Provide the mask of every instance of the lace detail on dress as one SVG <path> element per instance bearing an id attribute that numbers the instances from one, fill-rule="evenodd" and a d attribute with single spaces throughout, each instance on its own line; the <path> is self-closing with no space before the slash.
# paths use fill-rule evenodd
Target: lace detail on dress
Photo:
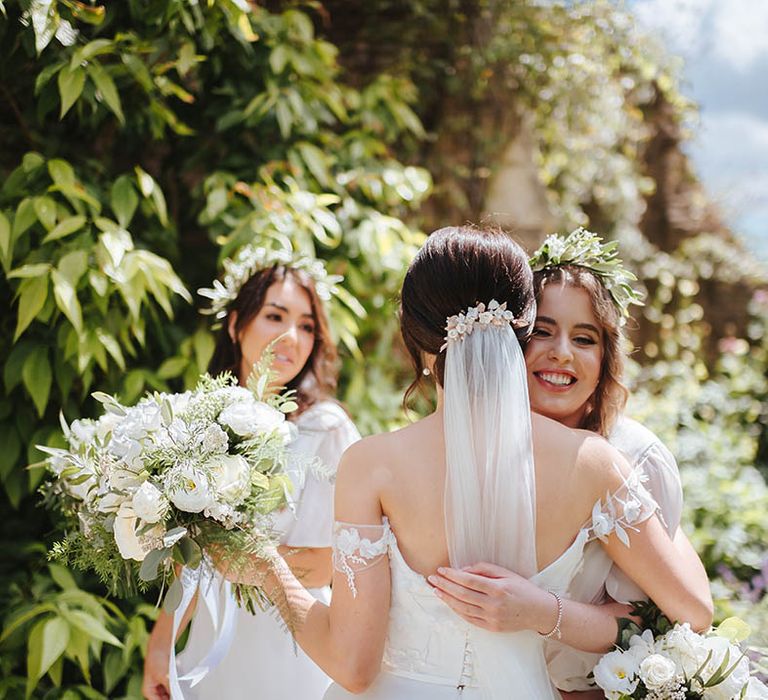
<path id="1" fill-rule="evenodd" d="M 598 500 L 593 507 L 591 522 L 588 527 L 589 531 L 589 540 L 598 539 L 605 541 L 610 535 L 615 533 L 619 540 L 626 546 L 630 546 L 628 530 L 638 531 L 637 525 L 651 517 L 660 507 L 643 484 L 649 479 L 641 468 L 635 468 L 625 479 L 622 475 L 624 484 L 613 493 L 607 492 L 605 502 Z M 614 465 L 618 472 L 618 467 Z"/>
<path id="2" fill-rule="evenodd" d="M 371 567 L 378 563 L 388 552 L 393 535 L 390 528 L 388 519 L 384 517 L 381 525 L 357 524 L 335 521 L 332 547 L 334 569 L 345 575 L 353 597 L 357 597 L 357 589 L 355 583 L 355 574 Z"/>

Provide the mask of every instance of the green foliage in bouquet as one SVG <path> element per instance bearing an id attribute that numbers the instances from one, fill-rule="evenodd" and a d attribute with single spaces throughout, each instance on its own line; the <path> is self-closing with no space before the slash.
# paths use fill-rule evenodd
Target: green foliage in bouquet
<path id="1" fill-rule="evenodd" d="M 637 619 L 627 618 L 619 618 L 616 646 L 622 649 L 628 649 L 631 637 L 635 635 L 641 635 L 644 630 L 651 630 L 654 635 L 664 635 L 674 627 L 674 623 L 665 616 L 652 600 L 630 602 L 631 607 L 630 614 Z"/>

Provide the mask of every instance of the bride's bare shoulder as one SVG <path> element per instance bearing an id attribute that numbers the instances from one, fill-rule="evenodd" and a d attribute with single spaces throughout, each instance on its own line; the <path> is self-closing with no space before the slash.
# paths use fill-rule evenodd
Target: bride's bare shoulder
<path id="1" fill-rule="evenodd" d="M 423 448 L 425 436 L 428 432 L 421 421 L 390 432 L 373 435 L 362 439 L 354 443 L 344 452 L 339 467 L 339 477 L 346 477 L 371 479 L 384 478 L 390 473 L 392 468 L 402 463 L 405 456 L 413 455 L 414 451 Z"/>
<path id="2" fill-rule="evenodd" d="M 574 474 L 593 483 L 613 482 L 615 476 L 626 471 L 626 461 L 622 454 L 617 450 L 604 438 L 590 431 L 567 427 L 553 420 L 537 414 L 533 414 L 532 423 L 534 443 L 537 457 L 545 465 L 550 464 L 561 473 L 566 466 L 570 466 Z"/>

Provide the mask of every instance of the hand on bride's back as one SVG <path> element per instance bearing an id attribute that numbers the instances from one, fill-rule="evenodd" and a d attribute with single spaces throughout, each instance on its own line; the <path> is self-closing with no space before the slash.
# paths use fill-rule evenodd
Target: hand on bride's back
<path id="1" fill-rule="evenodd" d="M 496 565 L 482 562 L 463 569 L 441 568 L 428 579 L 435 589 L 436 594 L 460 616 L 471 623 L 488 630 L 510 632 L 530 629 L 541 632 L 552 628 L 557 616 L 557 604 L 552 595 L 538 587 L 522 576 Z"/>

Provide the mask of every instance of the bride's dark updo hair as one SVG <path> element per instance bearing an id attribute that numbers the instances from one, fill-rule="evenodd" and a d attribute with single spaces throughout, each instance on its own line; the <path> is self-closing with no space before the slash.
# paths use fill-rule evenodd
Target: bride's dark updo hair
<path id="1" fill-rule="evenodd" d="M 437 357 L 433 370 L 437 382 L 443 386 L 445 353 L 439 351 L 444 342 L 446 321 L 449 316 L 456 315 L 481 302 L 487 304 L 493 299 L 505 303 L 516 319 L 527 319 L 532 324 L 535 314 L 533 280 L 526 253 L 509 235 L 501 231 L 462 226 L 441 228 L 431 234 L 410 265 L 403 284 L 401 298 L 401 332 L 416 371 L 416 377 L 406 392 L 406 400 L 418 388 L 423 375 L 425 353 Z M 522 343 L 530 332 L 530 326 L 515 330 Z"/>

